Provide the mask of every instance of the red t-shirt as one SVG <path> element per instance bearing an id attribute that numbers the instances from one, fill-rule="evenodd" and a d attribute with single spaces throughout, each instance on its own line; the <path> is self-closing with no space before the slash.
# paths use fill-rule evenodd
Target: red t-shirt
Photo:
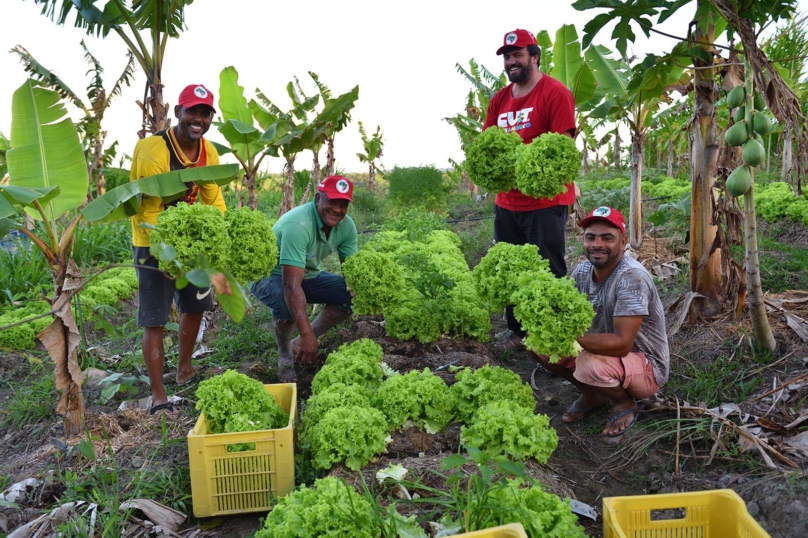
<path id="1" fill-rule="evenodd" d="M 575 120 L 574 99 L 571 93 L 562 83 L 544 73 L 539 81 L 529 94 L 519 98 L 512 97 L 513 82 L 496 93 L 490 102 L 483 129 L 493 126 L 498 126 L 510 132 L 515 130 L 521 137 L 525 143 L 529 143 L 535 138 L 547 132 L 562 133 L 576 130 Z M 526 196 L 516 189 L 506 192 L 501 192 L 496 195 L 495 204 L 505 209 L 517 211 L 528 211 L 560 205 L 569 205 L 575 202 L 574 184 L 570 183 L 567 187 L 567 191 L 551 199 Z"/>

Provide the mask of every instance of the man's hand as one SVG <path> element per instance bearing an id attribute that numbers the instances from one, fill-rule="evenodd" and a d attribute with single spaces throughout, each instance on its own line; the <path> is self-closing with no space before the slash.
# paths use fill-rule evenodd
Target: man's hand
<path id="1" fill-rule="evenodd" d="M 317 360 L 318 348 L 318 341 L 313 333 L 306 335 L 300 335 L 300 346 L 295 353 L 295 360 L 300 363 L 302 367 L 310 368 L 314 366 Z"/>
<path id="2" fill-rule="evenodd" d="M 211 281 L 216 293 L 220 295 L 225 295 L 232 296 L 233 294 L 232 289 L 229 282 L 227 278 L 224 274 L 220 272 L 215 274 L 211 276 Z"/>

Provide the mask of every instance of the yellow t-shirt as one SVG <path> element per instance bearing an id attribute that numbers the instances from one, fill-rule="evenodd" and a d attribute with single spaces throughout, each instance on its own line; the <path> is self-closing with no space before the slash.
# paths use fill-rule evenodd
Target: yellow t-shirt
<path id="1" fill-rule="evenodd" d="M 137 144 L 134 151 L 130 173 L 130 182 L 146 177 L 171 171 L 171 155 L 165 140 L 159 133 L 155 135 L 141 140 Z M 131 217 L 132 229 L 132 242 L 134 246 L 143 247 L 150 246 L 149 239 L 150 229 L 140 227 L 141 222 L 156 225 L 158 215 L 167 208 L 161 198 L 144 195 L 137 214 Z M 200 159 L 205 156 L 205 163 L 187 161 L 182 151 L 174 150 L 180 160 L 180 168 L 189 168 L 198 166 L 219 165 L 219 157 L 214 146 L 203 137 L 204 153 L 200 151 Z M 214 183 L 198 185 L 198 192 L 201 199 L 201 203 L 214 206 L 224 213 L 225 205 L 220 187 Z M 173 142 L 173 133 L 170 128 L 168 133 Z"/>

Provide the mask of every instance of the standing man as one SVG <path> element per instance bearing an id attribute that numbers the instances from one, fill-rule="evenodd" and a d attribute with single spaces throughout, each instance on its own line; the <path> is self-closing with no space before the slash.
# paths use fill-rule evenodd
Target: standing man
<path id="1" fill-rule="evenodd" d="M 580 293 L 586 293 L 596 313 L 590 330 L 576 340 L 584 350 L 576 357 L 567 357 L 552 365 L 546 357 L 534 355 L 545 368 L 571 381 L 582 394 L 561 418 L 566 423 L 576 422 L 608 401 L 613 402 L 603 434 L 612 437 L 621 435 L 634 424 L 637 411 L 636 400 L 654 395 L 669 377 L 669 351 L 663 307 L 651 274 L 637 261 L 624 255 L 627 242 L 624 218 L 619 211 L 605 206 L 594 209 L 579 224 L 584 230 L 583 241 L 584 253 L 588 261 L 581 262 L 571 274 Z"/>
<path id="2" fill-rule="evenodd" d="M 168 401 L 163 382 L 164 356 L 163 336 L 172 303 L 175 298 L 180 312 L 179 335 L 179 362 L 176 377 L 177 385 L 186 384 L 195 377 L 199 369 L 192 366 L 191 357 L 204 311 L 213 310 L 212 289 L 202 290 L 190 284 L 181 290 L 175 290 L 175 282 L 157 270 L 158 262 L 150 253 L 149 229 L 139 226 L 143 224 L 155 225 L 159 214 L 167 207 L 160 197 L 144 196 L 137 214 L 131 218 L 135 266 L 149 266 L 155 269 L 137 268 L 139 289 L 138 325 L 144 327 L 143 352 L 151 387 L 151 415 L 160 410 L 173 411 L 173 405 Z M 186 87 L 181 93 L 174 111 L 178 122 L 176 126 L 139 141 L 134 150 L 130 175 L 132 181 L 146 177 L 175 170 L 219 164 L 219 157 L 213 145 L 202 136 L 208 131 L 215 112 L 213 94 L 202 85 L 194 84 Z M 203 204 L 216 206 L 224 214 L 225 203 L 219 186 L 213 183 L 197 186 L 190 182 L 185 196 L 169 205 L 183 201 L 193 205 L 199 196 Z"/>
<path id="3" fill-rule="evenodd" d="M 318 351 L 318 337 L 351 315 L 351 296 L 343 277 L 320 269 L 321 260 L 333 252 L 337 253 L 341 264 L 358 250 L 357 232 L 354 222 L 346 213 L 352 199 L 353 183 L 341 176 L 329 176 L 319 184 L 314 200 L 290 210 L 278 219 L 273 227 L 279 250 L 278 263 L 269 276 L 253 284 L 250 289 L 260 301 L 272 309 L 274 331 L 278 348 L 278 377 L 283 382 L 296 382 L 295 360 L 305 367 L 315 364 Z M 310 323 L 306 308 L 309 303 L 326 305 L 316 319 Z M 298 338 L 290 339 L 296 326 L 299 333 Z"/>
<path id="4" fill-rule="evenodd" d="M 497 51 L 497 55 L 503 55 L 505 71 L 511 83 L 495 94 L 489 105 L 483 129 L 495 126 L 520 135 L 524 143 L 529 143 L 542 134 L 551 132 L 573 137 L 576 130 L 574 100 L 569 90 L 562 83 L 539 71 L 541 51 L 533 34 L 527 30 L 517 29 L 504 35 L 504 44 Z M 574 184 L 567 184 L 567 191 L 551 199 L 530 197 L 517 190 L 497 193 L 495 203 L 494 240 L 518 245 L 533 244 L 538 247 L 540 255 L 549 261 L 551 271 L 558 278 L 566 275 L 564 227 L 567 219 L 568 207 L 575 202 Z M 525 333 L 513 314 L 513 306 L 507 306 L 506 319 L 510 334 L 500 347 L 502 351 L 525 349 L 522 343 Z"/>

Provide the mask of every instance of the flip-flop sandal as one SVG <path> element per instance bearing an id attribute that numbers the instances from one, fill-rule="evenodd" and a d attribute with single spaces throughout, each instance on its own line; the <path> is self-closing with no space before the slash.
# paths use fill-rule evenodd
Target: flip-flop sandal
<path id="1" fill-rule="evenodd" d="M 173 402 L 168 402 L 163 404 L 157 405 L 150 408 L 149 413 L 150 415 L 154 415 L 160 411 L 164 411 L 168 413 L 172 413 L 175 411 Z"/>
<path id="2" fill-rule="evenodd" d="M 567 411 L 565 411 L 564 415 L 568 415 L 575 414 L 580 415 L 572 421 L 567 422 L 563 420 L 563 414 L 562 417 L 562 421 L 566 424 L 573 424 L 579 422 L 588 415 L 600 408 L 603 404 L 589 408 L 585 409 L 578 409 L 578 399 L 576 399 Z"/>
<path id="3" fill-rule="evenodd" d="M 608 437 L 612 438 L 621 436 L 627 431 L 635 425 L 638 412 L 638 409 L 625 409 L 613 415 L 607 415 L 607 419 L 610 426 L 613 426 L 616 421 L 624 416 L 628 415 L 630 412 L 633 416 L 633 419 L 624 429 L 616 433 L 604 434 Z"/>

